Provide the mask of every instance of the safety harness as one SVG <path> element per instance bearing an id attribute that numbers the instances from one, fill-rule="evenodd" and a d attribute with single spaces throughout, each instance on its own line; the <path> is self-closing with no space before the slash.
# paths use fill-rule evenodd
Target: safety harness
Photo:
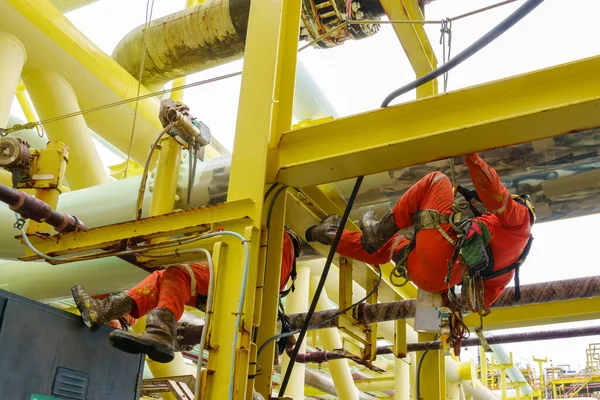
<path id="1" fill-rule="evenodd" d="M 520 301 L 520 289 L 519 270 L 529 253 L 533 239 L 531 234 L 523 251 L 516 261 L 510 265 L 494 272 L 494 258 L 489 243 L 491 235 L 487 227 L 483 222 L 475 221 L 483 212 L 474 205 L 474 200 L 483 206 L 483 204 L 475 191 L 457 185 L 453 188 L 455 197 L 450 214 L 442 214 L 435 210 L 421 210 L 413 217 L 414 233 L 409 244 L 400 250 L 395 257 L 396 264 L 391 273 L 390 281 L 397 286 L 403 286 L 409 281 L 408 272 L 406 266 L 409 254 L 415 247 L 417 233 L 423 229 L 437 229 L 440 233 L 454 248 L 452 257 L 448 264 L 448 273 L 446 277 L 446 282 L 448 289 L 446 304 L 451 311 L 449 318 L 454 350 L 460 352 L 460 341 L 469 331 L 462 320 L 462 311 L 473 311 L 480 315 L 481 325 L 475 332 L 482 338 L 482 317 L 490 313 L 489 309 L 485 305 L 483 293 L 483 282 L 511 272 L 515 270 L 515 299 Z M 460 256 L 463 265 L 461 299 L 456 295 L 454 287 L 450 287 L 450 281 L 453 269 Z M 456 241 L 444 231 L 440 224 L 450 224 L 457 236 Z"/>

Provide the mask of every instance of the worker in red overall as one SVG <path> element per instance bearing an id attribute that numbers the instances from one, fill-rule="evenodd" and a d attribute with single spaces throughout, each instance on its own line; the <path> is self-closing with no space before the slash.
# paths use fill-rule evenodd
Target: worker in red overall
<path id="1" fill-rule="evenodd" d="M 111 331 L 110 340 L 112 345 L 124 351 L 135 354 L 143 353 L 148 355 L 152 360 L 163 363 L 170 362 L 174 357 L 176 338 L 176 325 L 183 313 L 185 305 L 201 308 L 205 307 L 209 281 L 209 269 L 206 262 L 176 265 L 154 272 L 129 291 L 116 294 L 100 299 L 89 296 L 79 284 L 72 287 L 72 295 L 86 325 L 90 330 L 95 331 L 103 325 L 126 316 L 137 319 L 147 315 L 146 330 L 142 335 L 119 330 Z M 287 228 L 283 243 L 280 283 L 280 291 L 284 291 L 290 277 L 294 278 L 295 261 L 300 251 L 300 238 L 293 232 Z"/>
<path id="2" fill-rule="evenodd" d="M 452 259 L 458 240 L 457 233 L 449 222 L 453 211 L 454 195 L 451 183 L 447 176 L 439 171 L 427 175 L 404 193 L 390 212 L 378 220 L 371 210 L 360 218 L 360 232 L 343 231 L 337 250 L 338 254 L 370 264 L 384 264 L 391 260 L 398 262 L 397 256 L 408 250 L 408 257 L 405 261 L 408 278 L 420 289 L 434 293 L 444 292 L 462 282 L 462 257 L 457 257 L 449 275 L 449 263 Z M 500 180 L 496 172 L 477 154 L 470 154 L 464 158 L 477 194 L 488 211 L 473 219 L 472 232 L 487 236 L 486 250 L 491 252 L 492 263 L 482 272 L 485 307 L 489 308 L 512 279 L 517 262 L 530 244 L 530 230 L 536 217 L 533 205 L 527 195 L 511 196 Z M 335 215 L 326 218 L 321 224 L 308 229 L 306 235 L 307 241 L 317 241 L 327 245 L 331 244 L 339 225 L 340 218 Z M 418 223 L 414 248 L 410 249 L 411 242 L 405 237 L 398 234 L 399 230 L 413 226 Z"/>

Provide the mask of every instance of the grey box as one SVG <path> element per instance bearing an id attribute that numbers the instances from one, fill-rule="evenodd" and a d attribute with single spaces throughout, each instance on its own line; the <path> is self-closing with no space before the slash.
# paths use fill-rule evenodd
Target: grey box
<path id="1" fill-rule="evenodd" d="M 139 400 L 144 363 L 144 355 L 133 355 L 122 352 L 112 347 L 108 341 L 108 335 L 114 328 L 105 326 L 95 332 L 88 331 L 79 316 L 0 290 L 0 399 L 29 400 L 36 395 L 45 398 L 65 400 L 77 399 L 94 400 Z"/>

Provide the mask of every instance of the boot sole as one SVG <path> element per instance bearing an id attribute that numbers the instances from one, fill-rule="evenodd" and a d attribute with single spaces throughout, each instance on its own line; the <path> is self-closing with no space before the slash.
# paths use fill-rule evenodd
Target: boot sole
<path id="1" fill-rule="evenodd" d="M 112 331 L 109 337 L 109 341 L 112 346 L 122 351 L 132 354 L 146 354 L 152 360 L 161 363 L 168 363 L 174 359 L 174 350 L 164 345 L 156 344 L 151 344 L 127 333 L 122 331 Z"/>
<path id="2" fill-rule="evenodd" d="M 93 321 L 89 313 L 89 307 L 85 305 L 85 301 L 79 292 L 84 290 L 81 287 L 76 285 L 71 288 L 72 297 L 75 301 L 76 305 L 87 328 L 94 332 L 98 330 L 101 326 Z"/>

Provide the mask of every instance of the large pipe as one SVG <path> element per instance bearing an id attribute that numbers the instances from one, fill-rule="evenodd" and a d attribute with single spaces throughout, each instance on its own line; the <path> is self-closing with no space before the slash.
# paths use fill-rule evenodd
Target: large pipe
<path id="1" fill-rule="evenodd" d="M 44 222 L 54 227 L 57 232 L 72 232 L 76 230 L 85 230 L 87 229 L 81 221 L 68 214 L 56 212 L 46 203 L 29 194 L 15 190 L 0 184 L 0 201 L 8 205 L 11 210 L 20 214 L 23 218 L 32 220 L 40 223 Z"/>
<path id="2" fill-rule="evenodd" d="M 71 191 L 110 182 L 88 129 L 84 116 L 79 115 L 66 119 L 44 124 L 44 128 L 50 140 L 60 141 L 70 148 L 69 160 L 66 171 L 66 177 Z M 40 119 L 45 120 L 59 116 L 74 113 L 81 111 L 77 97 L 70 84 L 59 74 L 51 71 L 43 70 L 29 70 L 22 75 L 25 85 Z"/>
<path id="3" fill-rule="evenodd" d="M 325 393 L 335 396 L 337 396 L 337 391 L 334 383 L 332 379 L 310 368 L 306 368 L 305 377 L 305 384 L 318 390 Z M 372 400 L 377 399 L 363 392 L 358 392 L 358 400 Z"/>
<path id="4" fill-rule="evenodd" d="M 143 61 L 142 83 L 148 87 L 161 86 L 171 80 L 242 58 L 244 52 L 250 5 L 250 0 L 209 0 L 201 4 L 152 21 L 147 30 L 143 24 L 127 34 L 117 45 L 111 56 L 134 77 L 138 77 Z M 311 40 L 337 26 L 335 18 L 346 18 L 340 12 L 339 6 L 322 4 L 316 7 L 313 0 L 304 0 L 303 7 L 301 37 Z M 362 24 L 338 28 L 334 39 L 328 37 L 316 44 L 323 47 L 330 47 L 351 38 L 363 38 L 374 34 L 378 29 Z M 378 1 L 353 1 L 353 20 L 358 17 L 372 19 L 384 13 Z"/>
<path id="5" fill-rule="evenodd" d="M 0 128 L 6 128 L 12 102 L 16 92 L 22 70 L 27 58 L 27 53 L 25 48 L 21 42 L 13 35 L 5 32 L 0 32 L 0 57 L 1 61 L 0 66 Z"/>
<path id="6" fill-rule="evenodd" d="M 588 298 L 600 296 L 600 276 L 589 277 L 522 285 L 521 290 L 521 299 L 517 302 L 514 298 L 514 287 L 507 287 L 491 308 L 502 308 L 559 301 Z M 416 300 L 405 300 L 401 301 L 373 304 L 363 304 L 358 308 L 359 320 L 366 324 L 377 322 L 414 318 L 416 310 Z M 311 326 L 329 319 L 329 321 L 321 325 L 316 329 L 322 329 L 337 326 L 337 318 L 334 317 L 338 310 L 316 311 L 311 319 Z M 300 329 L 305 318 L 305 314 L 290 315 L 290 320 L 293 330 Z"/>

